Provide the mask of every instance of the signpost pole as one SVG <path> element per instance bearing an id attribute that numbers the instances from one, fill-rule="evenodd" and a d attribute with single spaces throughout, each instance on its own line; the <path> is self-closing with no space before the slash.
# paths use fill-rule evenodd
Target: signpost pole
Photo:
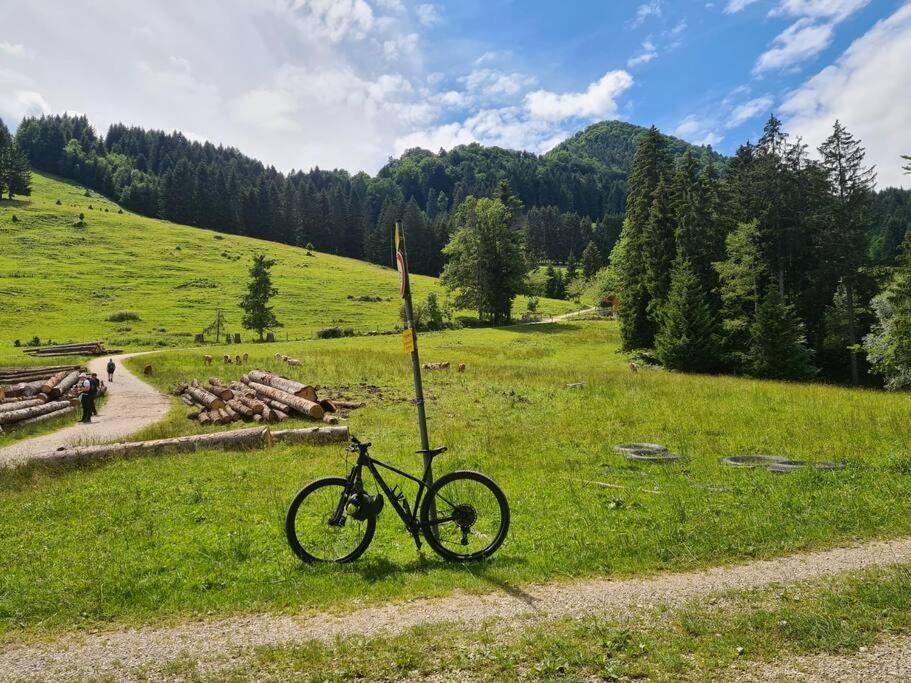
<path id="1" fill-rule="evenodd" d="M 421 446 L 423 453 L 423 462 L 428 480 L 432 483 L 431 459 L 427 451 L 430 447 L 426 419 L 426 415 L 417 337 L 415 326 L 409 273 L 407 267 L 407 254 L 404 235 L 400 223 L 396 222 L 395 227 L 395 239 L 396 265 L 400 275 L 401 293 L 404 304 L 406 327 L 403 334 L 405 351 L 411 355 Z"/>

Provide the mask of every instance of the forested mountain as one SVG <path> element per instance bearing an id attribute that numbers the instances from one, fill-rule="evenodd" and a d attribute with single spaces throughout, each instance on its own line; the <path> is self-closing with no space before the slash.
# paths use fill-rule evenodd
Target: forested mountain
<path id="1" fill-rule="evenodd" d="M 450 235 L 449 215 L 468 196 L 494 196 L 503 180 L 525 208 L 526 218 L 518 226 L 529 231 L 527 241 L 534 259 L 564 262 L 571 254 L 578 255 L 592 239 L 606 255 L 618 237 L 625 206 L 626 180 L 636 141 L 645 129 L 627 123 L 607 122 L 593 126 L 544 156 L 473 144 L 435 153 L 420 149 L 409 150 L 380 170 L 376 177 L 339 170 L 281 173 L 229 147 L 191 141 L 179 133 L 167 133 L 115 124 L 102 139 L 83 115 L 25 118 L 15 137 L 35 168 L 76 180 L 111 197 L 135 212 L 190 225 L 299 245 L 313 244 L 316 249 L 388 264 L 391 227 L 396 220 L 404 220 L 414 271 L 437 275 L 443 266 L 442 251 Z M 668 137 L 669 148 L 676 152 L 690 147 L 684 142 Z M 699 148 L 700 158 L 709 152 Z"/>

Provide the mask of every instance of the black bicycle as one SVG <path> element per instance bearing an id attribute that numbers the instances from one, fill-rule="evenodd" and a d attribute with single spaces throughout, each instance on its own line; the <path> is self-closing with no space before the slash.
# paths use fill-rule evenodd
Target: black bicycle
<path id="1" fill-rule="evenodd" d="M 377 520 L 387 498 L 420 549 L 422 536 L 436 553 L 450 561 L 471 561 L 483 559 L 493 554 L 506 539 L 511 515 L 506 497 L 494 481 L 482 474 L 472 471 L 452 471 L 430 484 L 431 459 L 447 450 L 443 447 L 416 452 L 428 455 L 422 477 L 418 478 L 369 456 L 368 450 L 371 445 L 353 438 L 346 451 L 357 454 L 357 460 L 347 477 L 327 477 L 315 480 L 302 489 L 292 501 L 286 516 L 286 535 L 293 552 L 304 562 L 352 562 L 363 554 L 374 536 Z M 398 486 L 389 487 L 377 468 L 384 468 L 417 483 L 418 490 L 412 507 Z M 362 474 L 365 467 L 370 472 L 381 491 L 372 495 L 365 490 Z"/>

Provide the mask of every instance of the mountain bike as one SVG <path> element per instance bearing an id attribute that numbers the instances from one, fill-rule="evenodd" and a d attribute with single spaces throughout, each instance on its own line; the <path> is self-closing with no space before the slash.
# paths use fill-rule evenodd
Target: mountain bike
<path id="1" fill-rule="evenodd" d="M 450 561 L 474 561 L 489 557 L 501 546 L 507 535 L 510 519 L 509 505 L 505 495 L 495 482 L 483 474 L 472 471 L 456 471 L 446 474 L 431 483 L 431 464 L 434 457 L 446 451 L 446 447 L 416 451 L 426 455 L 424 471 L 420 478 L 373 458 L 369 453 L 370 443 L 352 439 L 345 452 L 356 454 L 356 460 L 347 477 L 327 477 L 318 479 L 305 486 L 291 502 L 286 517 L 285 531 L 292 551 L 304 562 L 352 562 L 366 551 L 374 535 L 378 518 L 386 497 L 420 550 L 422 537 L 437 554 Z M 380 473 L 380 467 L 417 483 L 417 493 L 412 505 L 397 485 L 390 487 Z M 365 490 L 363 476 L 365 468 L 371 475 L 381 491 L 372 495 Z"/>

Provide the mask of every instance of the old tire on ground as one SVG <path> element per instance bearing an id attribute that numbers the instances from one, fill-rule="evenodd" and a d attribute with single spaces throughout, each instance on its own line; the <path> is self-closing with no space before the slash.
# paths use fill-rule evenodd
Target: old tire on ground
<path id="1" fill-rule="evenodd" d="M 645 454 L 667 453 L 668 449 L 664 446 L 659 444 L 647 443 L 631 442 L 618 444 L 614 446 L 614 450 L 619 453 L 624 454 L 632 453 Z"/>
<path id="2" fill-rule="evenodd" d="M 822 461 L 802 461 L 788 460 L 784 462 L 770 464 L 766 467 L 767 471 L 778 474 L 788 473 L 807 468 L 830 471 L 837 469 L 844 469 L 845 463 L 837 463 Z"/>
<path id="3" fill-rule="evenodd" d="M 725 457 L 721 459 L 722 463 L 742 468 L 753 468 L 761 466 L 791 462 L 788 457 L 763 454 L 748 454 L 746 455 L 738 455 Z"/>

